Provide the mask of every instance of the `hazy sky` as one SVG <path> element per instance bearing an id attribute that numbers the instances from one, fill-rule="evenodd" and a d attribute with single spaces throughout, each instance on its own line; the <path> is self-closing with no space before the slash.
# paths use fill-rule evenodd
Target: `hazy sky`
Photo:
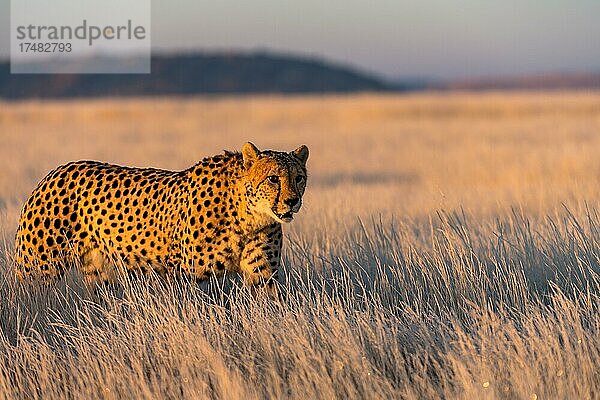
<path id="1" fill-rule="evenodd" d="M 156 48 L 174 51 L 181 49 L 249 49 L 278 50 L 314 55 L 334 61 L 351 64 L 366 70 L 392 77 L 414 76 L 442 78 L 552 71 L 600 71 L 600 0 L 538 0 L 534 1 L 496 0 L 469 0 L 465 1 L 427 0 L 409 2 L 386 0 L 293 0 L 222 0 L 209 2 L 200 0 L 153 0 L 152 42 Z M 3 30 L 0 39 L 0 54 L 6 57 L 8 48 L 9 0 L 0 0 L 0 20 Z"/>

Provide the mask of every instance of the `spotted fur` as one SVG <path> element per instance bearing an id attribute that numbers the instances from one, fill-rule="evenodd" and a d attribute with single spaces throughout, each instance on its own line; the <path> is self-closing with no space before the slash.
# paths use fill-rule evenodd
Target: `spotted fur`
<path id="1" fill-rule="evenodd" d="M 55 279 L 63 275 L 69 265 L 78 265 L 89 281 L 114 279 L 116 265 L 125 265 L 127 269 L 140 271 L 153 270 L 162 274 L 179 271 L 201 279 L 227 271 L 240 272 L 247 285 L 274 285 L 280 263 L 282 240 L 281 222 L 290 222 L 299 210 L 306 183 L 307 146 L 302 146 L 292 152 L 260 151 L 251 143 L 245 143 L 241 153 L 230 152 L 207 158 L 185 171 L 171 171 L 149 168 L 132 168 L 91 161 L 79 161 L 60 166 L 48 174 L 38 185 L 24 205 L 16 236 L 17 274 L 21 279 L 34 276 Z"/>

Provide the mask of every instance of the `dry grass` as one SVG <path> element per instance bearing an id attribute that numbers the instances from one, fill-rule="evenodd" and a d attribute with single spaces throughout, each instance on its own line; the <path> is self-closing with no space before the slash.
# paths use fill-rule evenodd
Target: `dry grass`
<path id="1" fill-rule="evenodd" d="M 427 398 L 552 399 L 596 398 L 600 392 L 600 179 L 600 93 L 540 93 L 536 94 L 429 94 L 402 96 L 303 97 L 291 98 L 104 100 L 100 101 L 0 103 L 0 243 L 0 298 L 0 398 Z M 13 234 L 20 205 L 38 180 L 52 167 L 69 160 L 87 158 L 137 165 L 182 169 L 206 155 L 238 147 L 249 138 L 261 146 L 291 149 L 303 142 L 311 148 L 309 187 L 301 216 L 286 228 L 285 267 L 286 302 L 280 304 L 254 299 L 224 278 L 200 286 L 184 281 L 169 282 L 150 277 L 89 293 L 76 274 L 53 288 L 27 288 L 15 282 L 10 273 Z"/>

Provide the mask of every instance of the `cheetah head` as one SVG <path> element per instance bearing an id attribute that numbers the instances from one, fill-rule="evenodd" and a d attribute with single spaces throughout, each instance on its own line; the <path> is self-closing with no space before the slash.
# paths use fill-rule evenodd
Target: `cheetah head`
<path id="1" fill-rule="evenodd" d="M 308 149 L 304 144 L 290 153 L 267 150 L 261 151 L 253 144 L 249 142 L 242 147 L 242 153 L 245 171 L 246 202 L 251 211 L 262 213 L 280 222 L 290 222 L 293 218 L 294 213 L 298 212 L 302 204 L 302 197 L 305 190 L 307 178 L 306 163 L 309 153 Z"/>

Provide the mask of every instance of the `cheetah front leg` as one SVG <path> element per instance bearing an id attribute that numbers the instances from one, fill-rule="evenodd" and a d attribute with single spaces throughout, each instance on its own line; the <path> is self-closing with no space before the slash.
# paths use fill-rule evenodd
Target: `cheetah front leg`
<path id="1" fill-rule="evenodd" d="M 268 292 L 272 295 L 279 296 L 279 291 L 277 286 L 278 274 L 278 270 L 280 266 L 280 262 L 282 242 L 282 230 L 280 224 L 276 224 L 265 229 L 257 233 L 244 247 L 240 263 L 240 267 L 245 284 L 250 287 L 268 287 Z"/>

